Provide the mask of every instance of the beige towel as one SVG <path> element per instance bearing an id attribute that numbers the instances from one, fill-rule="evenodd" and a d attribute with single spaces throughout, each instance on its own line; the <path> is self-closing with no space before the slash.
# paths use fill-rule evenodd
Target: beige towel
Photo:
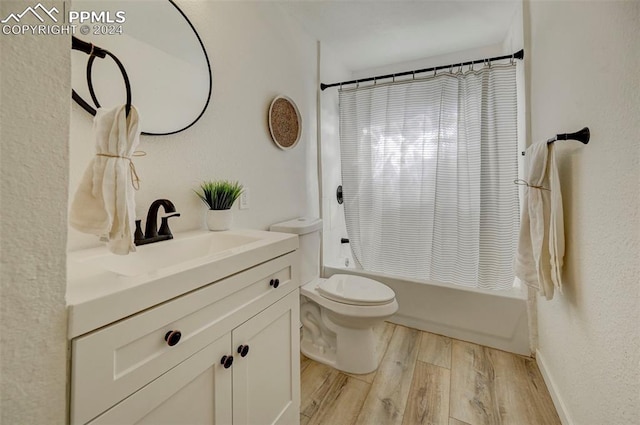
<path id="1" fill-rule="evenodd" d="M 92 159 L 85 172 L 73 200 L 69 217 L 71 226 L 84 233 L 94 234 L 107 241 L 111 252 L 124 255 L 135 250 L 134 238 L 135 224 L 135 203 L 133 182 L 134 176 L 131 159 L 139 142 L 139 119 L 137 110 L 132 106 L 127 118 L 124 105 L 108 110 L 98 109 L 94 121 L 94 130 L 96 138 L 96 156 Z"/>
<path id="2" fill-rule="evenodd" d="M 562 198 L 553 144 L 548 145 L 544 142 L 531 145 L 526 151 L 527 179 L 528 186 L 525 190 L 524 201 L 518 248 L 515 260 L 515 275 L 526 284 L 536 289 L 549 300 L 553 297 L 555 288 L 562 293 L 562 282 L 561 277 L 564 252 L 564 234 Z"/>

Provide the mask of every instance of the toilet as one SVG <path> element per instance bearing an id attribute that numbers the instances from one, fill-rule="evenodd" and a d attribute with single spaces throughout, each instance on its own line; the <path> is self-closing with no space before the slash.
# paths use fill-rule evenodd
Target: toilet
<path id="1" fill-rule="evenodd" d="M 297 234 L 299 238 L 299 248 L 301 287 L 300 319 L 302 328 L 301 343 L 301 351 L 307 357 L 345 372 L 356 374 L 364 374 L 377 370 L 379 357 L 376 352 L 376 338 L 373 331 L 373 327 L 393 315 L 399 308 L 393 290 L 380 282 L 360 276 L 341 274 L 337 274 L 325 279 L 320 277 L 320 247 L 322 220 L 315 218 L 300 218 L 272 225 L 269 230 L 279 232 Z"/>

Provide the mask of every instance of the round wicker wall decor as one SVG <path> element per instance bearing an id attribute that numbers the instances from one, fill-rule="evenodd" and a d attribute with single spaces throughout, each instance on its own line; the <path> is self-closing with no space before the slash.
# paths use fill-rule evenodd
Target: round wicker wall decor
<path id="1" fill-rule="evenodd" d="M 268 118 L 269 129 L 274 143 L 280 148 L 284 150 L 291 149 L 299 142 L 301 134 L 301 117 L 297 107 L 291 99 L 285 96 L 277 96 L 272 102 L 269 109 Z"/>

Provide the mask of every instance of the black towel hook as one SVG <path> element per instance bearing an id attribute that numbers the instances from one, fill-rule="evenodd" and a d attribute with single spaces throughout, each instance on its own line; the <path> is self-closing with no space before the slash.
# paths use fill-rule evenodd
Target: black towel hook
<path id="1" fill-rule="evenodd" d="M 86 77 L 89 91 L 96 108 L 100 108 L 100 104 L 97 98 L 92 82 L 92 69 L 93 63 L 96 57 L 104 58 L 108 56 L 112 58 L 118 67 L 122 75 L 125 84 L 126 94 L 126 115 L 128 118 L 131 107 L 131 88 L 128 76 L 123 64 L 114 54 L 91 43 L 88 43 L 79 39 L 74 36 L 72 39 L 72 49 L 81 51 L 86 53 L 90 56 L 87 64 Z M 96 115 L 96 110 L 83 99 L 72 88 L 72 98 L 84 109 L 92 115 Z"/>

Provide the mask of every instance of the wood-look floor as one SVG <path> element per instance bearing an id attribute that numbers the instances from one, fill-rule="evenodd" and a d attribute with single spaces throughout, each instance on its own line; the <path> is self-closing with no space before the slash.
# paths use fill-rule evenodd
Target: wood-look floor
<path id="1" fill-rule="evenodd" d="M 382 358 L 378 371 L 365 375 L 349 375 L 301 356 L 301 425 L 415 425 L 422 424 L 439 425 L 560 425 L 560 421 L 536 364 L 533 359 L 385 322 L 375 330 L 379 339 L 378 352 Z"/>

